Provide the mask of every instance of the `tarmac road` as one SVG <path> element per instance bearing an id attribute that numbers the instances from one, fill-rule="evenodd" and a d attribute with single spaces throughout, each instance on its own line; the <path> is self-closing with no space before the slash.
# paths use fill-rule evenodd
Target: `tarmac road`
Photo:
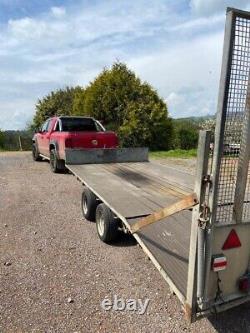
<path id="1" fill-rule="evenodd" d="M 124 332 L 128 333 L 151 332 L 250 332 L 250 303 L 218 315 L 203 319 L 190 326 L 185 322 L 181 305 L 176 296 L 172 295 L 166 283 L 140 248 L 130 237 L 123 237 L 115 244 L 111 246 L 103 243 L 98 239 L 95 224 L 84 220 L 81 215 L 80 202 L 82 186 L 71 174 L 53 174 L 50 170 L 47 162 L 33 162 L 30 152 L 0 153 L 0 333 L 8 332 L 105 332 L 109 333 Z M 125 300 L 132 299 L 150 300 L 145 314 L 141 315 L 136 311 L 104 311 L 100 304 L 105 297 L 112 300 L 114 295 Z M 174 159 L 169 162 L 175 164 Z"/>

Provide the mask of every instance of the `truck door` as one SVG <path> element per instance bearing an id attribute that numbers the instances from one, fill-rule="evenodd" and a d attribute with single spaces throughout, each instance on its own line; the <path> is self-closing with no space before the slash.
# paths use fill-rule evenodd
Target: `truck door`
<path id="1" fill-rule="evenodd" d="M 51 119 L 49 119 L 48 122 L 46 129 L 43 136 L 43 143 L 44 155 L 48 157 L 49 157 L 50 153 L 49 144 L 50 146 L 50 137 L 54 127 L 55 123 L 55 119 L 53 118 Z"/>
<path id="2" fill-rule="evenodd" d="M 39 151 L 40 153 L 47 156 L 45 153 L 46 152 L 45 141 L 45 134 L 46 136 L 49 120 L 48 120 L 46 121 L 45 121 L 36 137 L 37 142 Z"/>

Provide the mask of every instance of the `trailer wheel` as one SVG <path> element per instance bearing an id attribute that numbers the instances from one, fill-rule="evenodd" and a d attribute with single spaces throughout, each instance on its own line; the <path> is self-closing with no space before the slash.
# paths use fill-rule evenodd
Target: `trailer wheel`
<path id="1" fill-rule="evenodd" d="M 95 220 L 96 208 L 98 204 L 97 199 L 94 193 L 86 187 L 85 187 L 82 193 L 82 199 L 81 203 L 82 211 L 84 218 L 85 218 L 90 221 L 94 221 Z"/>
<path id="2" fill-rule="evenodd" d="M 57 157 L 55 149 L 51 149 L 50 154 L 50 165 L 52 172 L 57 173 L 61 172 L 65 170 L 65 164 L 63 160 L 59 160 Z"/>
<path id="3" fill-rule="evenodd" d="M 106 205 L 102 203 L 97 206 L 96 213 L 96 222 L 97 232 L 99 237 L 102 241 L 106 243 L 110 243 L 116 239 L 118 235 L 118 224 L 113 213 Z"/>
<path id="4" fill-rule="evenodd" d="M 40 155 L 39 156 L 39 152 L 36 144 L 34 142 L 32 145 L 32 156 L 34 161 L 41 161 L 42 159 Z"/>

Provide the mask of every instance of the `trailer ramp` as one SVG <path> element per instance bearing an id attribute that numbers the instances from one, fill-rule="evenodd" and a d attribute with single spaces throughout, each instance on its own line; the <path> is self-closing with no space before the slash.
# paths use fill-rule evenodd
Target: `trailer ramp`
<path id="1" fill-rule="evenodd" d="M 228 7 L 226 20 L 223 55 L 216 121 L 215 140 L 209 188 L 204 204 L 207 210 L 205 221 L 198 226 L 197 275 L 197 293 L 195 297 L 195 301 L 191 307 L 200 313 L 205 313 L 213 311 L 221 311 L 240 304 L 250 300 L 250 183 L 250 170 L 249 166 L 250 148 L 250 13 Z"/>

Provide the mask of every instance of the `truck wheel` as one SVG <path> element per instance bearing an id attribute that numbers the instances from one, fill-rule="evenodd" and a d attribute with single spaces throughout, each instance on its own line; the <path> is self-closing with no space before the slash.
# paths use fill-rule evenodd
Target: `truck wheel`
<path id="1" fill-rule="evenodd" d="M 42 159 L 40 155 L 39 154 L 37 146 L 34 142 L 32 145 L 32 156 L 34 161 L 41 161 Z"/>
<path id="2" fill-rule="evenodd" d="M 96 213 L 96 222 L 97 232 L 99 237 L 102 241 L 106 243 L 110 243 L 116 239 L 118 235 L 118 224 L 113 213 L 106 205 L 102 203 L 97 206 Z"/>
<path id="3" fill-rule="evenodd" d="M 50 165 L 51 169 L 54 173 L 58 173 L 64 171 L 65 169 L 65 164 L 63 160 L 60 160 L 57 158 L 55 149 L 52 149 L 50 152 Z"/>
<path id="4" fill-rule="evenodd" d="M 86 187 L 85 187 L 82 193 L 82 199 L 81 203 L 82 211 L 84 218 L 85 218 L 90 221 L 94 221 L 95 220 L 96 208 L 98 204 L 97 199 L 94 193 Z"/>

